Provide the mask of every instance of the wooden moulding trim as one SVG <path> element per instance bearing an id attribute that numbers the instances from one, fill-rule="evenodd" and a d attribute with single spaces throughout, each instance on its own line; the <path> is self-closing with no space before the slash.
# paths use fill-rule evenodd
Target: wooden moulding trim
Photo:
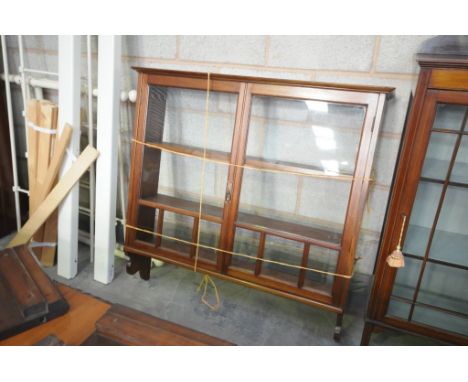
<path id="1" fill-rule="evenodd" d="M 318 82 L 292 80 L 269 78 L 245 76 L 228 75 L 215 73 L 210 73 L 210 77 L 213 82 L 218 81 L 229 82 L 245 82 L 257 84 L 270 84 L 304 87 L 330 89 L 351 91 L 369 93 L 382 93 L 391 96 L 395 89 L 392 87 L 372 86 Z M 140 73 L 147 73 L 153 80 L 154 76 L 179 77 L 184 77 L 194 79 L 202 79 L 206 82 L 207 74 L 202 72 L 178 71 L 151 68 L 137 67 L 131 67 Z"/>
<path id="2" fill-rule="evenodd" d="M 423 336 L 432 338 L 453 344 L 460 345 L 468 346 L 468 337 L 454 333 L 446 331 L 442 329 L 419 323 L 415 323 L 404 320 L 394 317 L 387 317 L 382 318 L 381 322 L 396 330 L 400 330 L 408 332 L 413 332 Z M 378 326 L 379 322 L 378 321 L 374 323 Z"/>
<path id="3" fill-rule="evenodd" d="M 452 69 L 433 69 L 431 75 L 429 87 L 433 89 L 456 90 L 460 90 L 464 91 L 468 90 L 468 70 Z"/>
<path id="4" fill-rule="evenodd" d="M 449 68 L 468 68 L 468 56 L 441 55 L 437 55 L 419 54 L 417 56 L 417 60 L 420 66 L 424 68 L 425 67 L 432 68 L 430 67 L 444 68 L 442 67 Z"/>
<path id="5" fill-rule="evenodd" d="M 316 87 L 315 86 L 303 87 L 299 86 L 291 87 L 291 85 L 283 86 L 276 84 L 252 84 L 252 94 L 255 95 L 290 98 L 297 99 L 306 99 L 322 101 L 341 104 L 340 103 L 361 105 L 365 106 L 375 101 L 378 92 L 371 93 L 367 92 L 363 92 L 356 90 L 351 94 L 347 91 L 343 91 L 343 89 Z"/>
<path id="6" fill-rule="evenodd" d="M 208 274 L 224 280 L 228 280 L 233 282 L 259 290 L 271 293 L 279 296 L 288 298 L 309 305 L 321 308 L 339 314 L 343 313 L 343 309 L 334 305 L 318 301 L 312 300 L 308 297 L 304 297 L 268 287 L 233 277 L 226 274 L 222 274 L 215 270 L 215 265 L 212 266 L 213 270 L 207 268 L 203 265 L 198 267 L 199 268 L 199 272 Z M 125 245 L 124 250 L 129 253 L 134 253 L 140 255 L 152 257 L 168 263 L 179 265 L 193 270 L 193 261 L 189 258 L 186 259 L 181 256 L 173 256 L 177 252 L 167 251 L 167 253 L 172 257 L 168 257 L 163 254 L 159 254 L 131 245 Z M 159 249 L 157 250 L 162 253 L 166 252 L 165 250 Z"/>
<path id="7" fill-rule="evenodd" d="M 206 91 L 208 87 L 207 74 L 205 74 L 200 78 L 172 76 L 153 74 L 149 74 L 148 79 L 148 85 L 174 87 L 186 89 L 192 89 Z M 239 93 L 240 87 L 240 82 L 225 81 L 212 79 L 210 73 L 210 91 L 228 92 L 235 93 Z"/>

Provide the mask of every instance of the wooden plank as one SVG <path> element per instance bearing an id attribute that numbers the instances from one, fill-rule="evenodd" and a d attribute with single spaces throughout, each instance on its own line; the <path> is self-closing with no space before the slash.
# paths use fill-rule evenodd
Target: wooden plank
<path id="1" fill-rule="evenodd" d="M 72 127 L 68 124 L 65 124 L 64 128 L 57 142 L 56 141 L 56 146 L 45 178 L 43 184 L 39 197 L 44 200 L 54 186 L 54 183 L 57 178 L 65 156 L 66 150 L 68 147 L 73 131 Z"/>
<path id="2" fill-rule="evenodd" d="M 68 146 L 70 141 L 73 130 L 70 125 L 66 124 L 58 140 L 56 141 L 54 153 L 51 160 L 39 198 L 44 199 L 50 191 L 57 180 L 58 174 L 61 166 Z M 58 211 L 55 211 L 47 221 L 45 225 L 43 240 L 45 242 L 57 242 L 58 218 Z M 42 247 L 41 262 L 46 266 L 53 266 L 55 261 L 56 247 Z"/>
<path id="3" fill-rule="evenodd" d="M 68 302 L 70 306 L 69 312 L 62 316 L 21 333 L 13 337 L 0 341 L 0 346 L 17 346 L 32 345 L 36 343 L 51 334 L 55 335 L 61 339 L 65 345 L 80 345 L 94 332 L 96 321 L 109 309 L 110 305 L 100 300 L 63 285 L 59 284 L 58 288 Z"/>
<path id="4" fill-rule="evenodd" d="M 66 174 L 62 177 L 60 181 L 49 194 L 26 223 L 12 240 L 8 243 L 7 248 L 28 243 L 31 238 L 40 226 L 49 218 L 74 185 L 86 171 L 89 167 L 97 158 L 99 154 L 97 150 L 89 146 L 82 152 L 82 153 Z"/>
<path id="5" fill-rule="evenodd" d="M 38 132 L 28 126 L 27 132 L 28 146 L 28 170 L 29 192 L 29 205 L 30 215 L 34 212 L 36 206 L 35 204 L 34 195 L 37 167 L 38 134 Z M 38 123 L 39 111 L 38 109 L 39 105 L 38 100 L 32 99 L 28 102 L 27 109 L 27 121 L 35 125 L 39 124 Z"/>
<path id="6" fill-rule="evenodd" d="M 43 197 L 42 189 L 44 186 L 44 182 L 48 172 L 52 148 L 55 138 L 55 134 L 50 134 L 40 131 L 39 136 L 37 158 L 37 170 L 34 195 L 36 208 L 42 201 Z M 39 100 L 39 114 L 38 123 L 39 127 L 51 130 L 56 130 L 57 126 L 58 111 L 58 107 L 49 101 L 43 100 Z M 37 242 L 44 242 L 44 225 L 38 229 L 33 238 Z M 42 254 L 42 247 L 35 247 L 34 251 L 40 260 Z"/>
<path id="7" fill-rule="evenodd" d="M 42 241 L 44 243 L 57 243 L 58 221 L 58 212 L 56 209 L 52 214 L 47 220 L 43 226 L 44 227 Z M 53 246 L 45 245 L 47 246 L 39 247 L 41 250 L 40 262 L 45 266 L 50 267 L 54 266 L 57 246 Z"/>

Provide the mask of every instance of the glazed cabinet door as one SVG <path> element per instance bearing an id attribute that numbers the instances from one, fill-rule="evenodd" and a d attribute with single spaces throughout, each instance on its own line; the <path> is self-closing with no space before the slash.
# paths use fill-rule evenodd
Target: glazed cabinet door
<path id="1" fill-rule="evenodd" d="M 414 166 L 418 174 L 410 176 L 404 188 L 400 214 L 395 225 L 394 237 L 398 236 L 402 223 L 403 215 L 408 214 L 403 249 L 406 266 L 395 271 L 397 275 L 392 275 L 393 271 L 388 269 L 388 277 L 395 277 L 388 301 L 385 317 L 424 327 L 431 327 L 458 335 L 468 336 L 468 94 L 460 92 L 447 92 L 429 91 L 426 97 L 421 123 L 418 130 L 418 140 L 413 150 L 412 160 L 404 166 Z"/>
<path id="2" fill-rule="evenodd" d="M 144 92 L 139 101 L 139 114 L 134 135 L 133 167 L 142 169 L 131 181 L 129 200 L 136 201 L 129 208 L 129 225 L 139 229 L 129 230 L 128 241 L 134 247 L 160 254 L 170 261 L 191 265 L 196 261 L 200 267 L 212 270 L 217 268 L 218 258 L 215 249 L 219 247 L 228 174 L 239 99 L 240 84 L 206 80 L 154 75 L 150 76 L 142 75 Z M 196 242 L 202 244 L 197 252 Z"/>
<path id="3" fill-rule="evenodd" d="M 335 279 L 334 273 L 346 274 L 350 270 L 342 265 L 354 259 L 354 251 L 349 246 L 353 232 L 344 226 L 360 225 L 359 196 L 364 192 L 362 179 L 373 159 L 369 155 L 375 142 L 372 131 L 379 95 L 359 93 L 352 96 L 343 92 L 257 84 L 248 86 L 241 143 L 242 151 L 237 158 L 232 202 L 237 213 L 232 217 L 232 227 L 225 249 L 234 252 L 233 256 L 226 256 L 227 273 L 238 278 L 331 304 Z M 348 212 L 353 209 L 352 217 Z"/>

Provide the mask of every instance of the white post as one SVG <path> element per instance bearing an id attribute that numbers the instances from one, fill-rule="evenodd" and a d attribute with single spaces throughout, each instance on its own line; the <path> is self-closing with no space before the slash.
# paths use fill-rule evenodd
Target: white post
<path id="1" fill-rule="evenodd" d="M 88 100 L 88 144 L 94 147 L 93 113 L 93 97 L 92 68 L 92 52 L 91 37 L 89 34 L 87 37 L 87 78 L 88 86 L 87 90 Z M 90 168 L 89 189 L 89 195 L 90 215 L 89 213 L 90 221 L 90 261 L 94 263 L 94 238 L 95 226 L 94 228 L 95 218 L 94 214 L 95 210 L 95 166 L 93 162 Z"/>
<path id="2" fill-rule="evenodd" d="M 78 156 L 80 151 L 80 83 L 81 57 L 80 36 L 59 36 L 59 123 L 58 128 L 60 133 L 65 123 L 69 123 L 73 128 L 73 133 L 70 144 L 70 151 L 74 156 Z M 58 275 L 67 278 L 71 278 L 75 277 L 77 273 L 78 253 L 78 229 L 79 207 L 79 185 L 76 184 L 63 202 L 59 208 L 58 231 Z M 72 166 L 72 159 L 69 154 L 65 159 L 61 172 L 61 176 Z"/>
<path id="3" fill-rule="evenodd" d="M 119 114 L 120 101 L 121 63 L 121 36 L 99 36 L 98 53 L 98 88 L 97 141 L 97 148 L 100 153 L 96 166 L 96 192 L 95 231 L 94 279 L 105 284 L 112 282 L 114 274 L 115 230 L 117 179 L 117 158 L 118 146 L 117 135 L 120 129 Z"/>

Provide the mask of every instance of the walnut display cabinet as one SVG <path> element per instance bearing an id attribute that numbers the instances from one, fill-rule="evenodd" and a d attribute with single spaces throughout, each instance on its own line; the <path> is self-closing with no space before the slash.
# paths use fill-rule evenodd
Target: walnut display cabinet
<path id="1" fill-rule="evenodd" d="M 132 150 L 125 249 L 131 260 L 126 270 L 148 280 L 151 257 L 329 310 L 337 314 L 336 338 L 340 335 L 342 315 L 355 260 L 355 253 L 379 128 L 385 101 L 393 88 L 339 85 L 138 68 L 138 94 Z"/>
<path id="2" fill-rule="evenodd" d="M 367 345 L 374 330 L 386 328 L 430 337 L 443 342 L 468 345 L 468 101 L 468 37 L 445 36 L 432 39 L 424 44 L 422 54 L 418 55 L 420 70 L 417 88 L 404 134 L 379 252 L 367 319 L 361 343 Z M 385 260 L 396 246 L 403 231 L 402 249 L 406 265 L 402 268 L 391 268 Z"/>

